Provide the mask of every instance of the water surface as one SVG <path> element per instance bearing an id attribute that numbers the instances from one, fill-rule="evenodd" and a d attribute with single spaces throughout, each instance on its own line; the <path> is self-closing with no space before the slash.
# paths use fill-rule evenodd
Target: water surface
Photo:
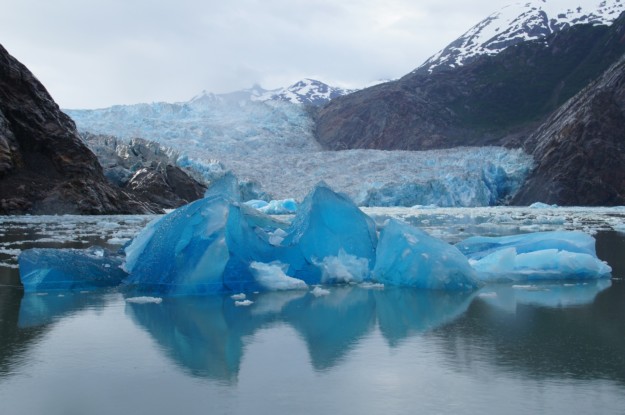
<path id="1" fill-rule="evenodd" d="M 160 303 L 130 303 L 121 292 L 25 294 L 13 285 L 0 287 L 0 409 L 2 414 L 206 414 L 315 414 L 324 413 L 361 414 L 450 413 L 560 414 L 565 413 L 623 414 L 625 402 L 625 235 L 599 228 L 597 235 L 598 254 L 614 268 L 613 279 L 582 283 L 508 284 L 490 285 L 475 293 L 428 292 L 399 288 L 329 287 L 330 294 L 317 297 L 308 291 L 249 294 L 253 305 L 239 308 L 229 296 L 163 299 Z M 414 221 L 428 220 L 430 228 L 453 239 L 460 233 L 515 233 L 523 225 L 496 214 L 501 227 L 475 214 L 472 221 L 455 213 L 448 223 L 442 214 L 430 213 L 428 217 L 410 217 Z M 84 232 L 106 244 L 113 238 L 103 230 L 114 220 L 100 220 L 91 227 L 80 225 Z M 68 243 L 84 246 L 94 242 L 66 236 Z M 42 224 L 26 226 L 29 241 Z M 603 225 L 621 218 L 599 216 Z M 17 270 L 7 268 L 10 281 Z M 130 235 L 136 227 L 123 225 Z M 550 226 L 566 226 L 566 219 Z M 5 235 L 15 229 L 5 224 Z M 580 218 L 580 226 L 592 226 Z"/>

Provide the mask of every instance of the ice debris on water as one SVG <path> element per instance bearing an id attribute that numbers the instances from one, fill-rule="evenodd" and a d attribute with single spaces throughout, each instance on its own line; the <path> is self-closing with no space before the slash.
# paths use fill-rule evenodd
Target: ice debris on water
<path id="1" fill-rule="evenodd" d="M 320 297 L 329 295 L 330 293 L 330 291 L 319 286 L 315 286 L 315 287 L 311 292 L 312 295 L 316 297 Z"/>
<path id="2" fill-rule="evenodd" d="M 305 290 L 321 284 L 358 284 L 362 287 L 406 286 L 423 289 L 470 291 L 487 282 L 509 278 L 515 282 L 541 279 L 592 279 L 608 276 L 611 268 L 596 257 L 593 237 L 580 232 L 545 232 L 496 238 L 476 237 L 467 239 L 454 246 L 400 220 L 392 219 L 378 225 L 346 196 L 336 193 L 321 182 L 304 200 L 290 223 L 265 214 L 240 201 L 240 191 L 235 177 L 226 175 L 210 187 L 205 197 L 178 209 L 149 223 L 124 250 L 125 260 L 99 248 L 84 250 L 25 250 L 20 257 L 20 272 L 26 291 L 67 290 L 89 290 L 101 287 L 122 285 L 128 292 L 160 298 L 166 295 L 199 295 L 219 293 L 242 293 L 231 297 L 238 302 L 246 302 L 245 292 L 288 290 Z M 322 293 L 323 287 L 312 291 Z"/>
<path id="3" fill-rule="evenodd" d="M 126 302 L 130 303 L 139 304 L 159 304 L 163 302 L 162 298 L 158 297 L 143 296 L 139 296 L 137 297 L 132 297 L 126 298 Z"/>
<path id="4" fill-rule="evenodd" d="M 235 306 L 240 307 L 246 307 L 252 305 L 254 302 L 250 300 L 245 300 L 241 301 L 235 301 Z"/>

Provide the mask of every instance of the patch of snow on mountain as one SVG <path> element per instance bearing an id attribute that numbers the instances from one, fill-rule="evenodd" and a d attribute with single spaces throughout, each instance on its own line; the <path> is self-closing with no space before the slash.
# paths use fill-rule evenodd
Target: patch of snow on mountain
<path id="1" fill-rule="evenodd" d="M 267 91 L 251 98 L 252 100 L 259 101 L 268 101 L 272 100 L 285 101 L 297 104 L 322 105 L 339 96 L 345 95 L 355 91 L 338 87 L 334 87 L 317 80 L 306 78 L 288 87 L 275 90 Z"/>
<path id="2" fill-rule="evenodd" d="M 522 42 L 541 39 L 564 28 L 578 24 L 609 25 L 625 10 L 625 1 L 619 0 L 583 0 L 573 3 L 567 0 L 536 0 L 528 2 L 520 2 L 505 7 L 487 17 L 445 48 L 431 57 L 415 71 L 426 71 L 430 73 L 436 70 L 461 66 L 478 56 L 485 55 L 495 55 L 508 47 Z"/>

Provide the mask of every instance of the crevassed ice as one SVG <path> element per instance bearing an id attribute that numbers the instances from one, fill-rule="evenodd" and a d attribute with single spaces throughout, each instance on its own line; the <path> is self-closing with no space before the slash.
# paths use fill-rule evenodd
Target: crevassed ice
<path id="1" fill-rule="evenodd" d="M 285 102 L 235 102 L 212 99 L 171 104 L 163 103 L 116 106 L 104 109 L 68 111 L 80 130 L 124 138 L 143 137 L 172 148 L 181 154 L 177 164 L 195 172 L 195 176 L 210 181 L 220 177 L 229 169 L 243 182 L 258 183 L 263 191 L 275 200 L 291 198 L 301 200 L 321 179 L 337 191 L 345 193 L 360 206 L 402 206 L 425 205 L 450 206 L 487 206 L 499 203 L 515 192 L 523 181 L 532 165 L 532 158 L 521 150 L 513 150 L 497 147 L 447 149 L 422 152 L 365 150 L 323 151 L 314 138 L 312 120 L 303 107 Z"/>

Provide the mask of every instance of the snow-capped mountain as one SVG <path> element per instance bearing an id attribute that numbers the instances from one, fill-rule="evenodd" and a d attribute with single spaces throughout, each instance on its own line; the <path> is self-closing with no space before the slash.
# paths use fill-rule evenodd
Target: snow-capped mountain
<path id="1" fill-rule="evenodd" d="M 579 24 L 610 25 L 625 9 L 625 0 L 581 0 L 577 2 L 572 2 L 568 0 L 535 0 L 533 1 L 516 3 L 505 7 L 487 17 L 445 48 L 434 55 L 418 68 L 414 72 L 430 72 L 453 68 L 463 65 L 482 55 L 494 55 L 513 45 L 523 42 L 541 39 L 564 28 Z"/>
<path id="2" fill-rule="evenodd" d="M 275 100 L 287 101 L 296 104 L 322 105 L 337 97 L 348 94 L 355 91 L 338 87 L 334 87 L 314 79 L 305 78 L 288 87 L 264 92 L 258 95 L 252 95 L 252 100 L 262 101 Z"/>
<path id="3" fill-rule="evenodd" d="M 190 103 L 205 102 L 214 102 L 218 100 L 233 103 L 239 103 L 245 101 L 256 101 L 260 102 L 275 101 L 282 101 L 300 105 L 312 105 L 316 106 L 323 105 L 327 103 L 334 98 L 348 94 L 355 91 L 354 89 L 347 89 L 329 85 L 325 83 L 314 79 L 305 78 L 287 87 L 270 90 L 264 89 L 259 85 L 255 85 L 250 88 L 223 94 L 215 94 L 205 91 L 203 91 L 189 101 Z"/>

